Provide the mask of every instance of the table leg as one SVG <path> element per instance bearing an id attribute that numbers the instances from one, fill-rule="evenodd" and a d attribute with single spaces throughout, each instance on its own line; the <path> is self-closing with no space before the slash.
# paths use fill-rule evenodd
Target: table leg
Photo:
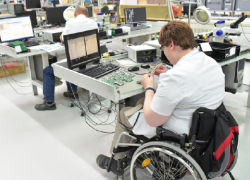
<path id="1" fill-rule="evenodd" d="M 151 41 L 151 34 L 148 34 L 147 37 L 147 41 Z"/>
<path id="2" fill-rule="evenodd" d="M 36 80 L 36 76 L 35 72 L 34 61 L 33 56 L 29 56 L 28 59 L 28 66 L 31 79 L 32 80 Z M 38 93 L 37 86 L 33 84 L 32 85 L 33 95 L 38 95 Z"/>
<path id="3" fill-rule="evenodd" d="M 43 70 L 44 69 L 49 66 L 49 61 L 48 54 L 42 54 Z"/>
<path id="4" fill-rule="evenodd" d="M 247 87 L 249 88 L 248 91 L 248 96 L 247 107 L 249 107 L 250 109 L 250 85 Z"/>
<path id="5" fill-rule="evenodd" d="M 118 113 L 120 113 L 121 109 L 125 107 L 125 100 L 120 100 L 118 105 L 119 105 L 118 111 L 119 109 Z"/>

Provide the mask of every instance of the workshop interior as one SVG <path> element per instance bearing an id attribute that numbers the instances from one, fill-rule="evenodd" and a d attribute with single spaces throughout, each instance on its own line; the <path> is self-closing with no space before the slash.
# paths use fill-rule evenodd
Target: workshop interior
<path id="1" fill-rule="evenodd" d="M 0 149 L 0 180 L 146 180 L 248 180 L 250 143 L 250 98 L 250 0 L 0 0 Z"/>

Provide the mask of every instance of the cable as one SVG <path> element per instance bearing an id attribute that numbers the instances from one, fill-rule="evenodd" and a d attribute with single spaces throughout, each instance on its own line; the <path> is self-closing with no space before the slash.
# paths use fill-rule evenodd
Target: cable
<path id="1" fill-rule="evenodd" d="M 140 112 L 139 112 L 136 120 L 133 126 L 131 127 L 126 126 L 126 125 L 121 122 L 120 111 L 119 114 L 119 123 L 129 130 L 133 129 L 134 127 L 137 123 L 138 119 L 140 115 Z M 119 94 L 119 101 L 120 99 L 120 92 L 118 89 L 117 93 Z"/>
<path id="2" fill-rule="evenodd" d="M 27 87 L 31 86 L 31 84 L 27 86 L 22 86 L 18 84 L 17 83 L 28 83 L 32 81 L 30 80 L 26 82 L 21 82 L 14 79 L 12 75 L 8 69 L 7 67 L 6 69 L 10 75 L 10 78 L 14 81 L 15 81 L 17 85 L 21 87 Z M 5 63 L 6 63 L 4 60 L 2 61 Z M 3 63 L 2 62 L 2 64 L 3 64 Z"/>
<path id="3" fill-rule="evenodd" d="M 107 120 L 103 121 L 102 121 L 97 117 L 94 115 L 95 117 L 101 121 L 101 123 L 97 123 L 90 118 L 87 113 L 82 106 L 78 98 L 79 105 L 77 105 L 69 96 L 69 98 L 73 104 L 79 108 L 81 110 L 85 112 L 85 121 L 88 125 L 90 127 L 96 131 L 98 132 L 110 134 L 111 134 L 115 132 L 107 132 L 99 130 L 92 126 L 105 125 L 109 125 L 113 126 L 115 125 L 110 125 L 115 121 L 116 121 L 116 117 L 115 120 L 111 122 L 110 123 L 106 123 L 109 119 L 110 115 L 109 113 Z M 90 97 L 94 94 L 92 93 Z M 112 110 L 115 112 L 113 109 Z M 72 87 L 71 88 L 72 90 Z M 112 106 L 111 107 L 112 109 Z"/>
<path id="4" fill-rule="evenodd" d="M 7 67 L 6 69 L 9 73 L 12 80 L 18 83 L 28 83 L 32 81 L 30 80 L 26 82 L 23 82 L 15 80 L 12 76 Z M 4 60 L 2 61 L 5 63 L 6 63 Z"/>
<path id="5" fill-rule="evenodd" d="M 240 24 L 242 29 L 242 31 L 246 39 L 250 42 L 250 41 L 246 36 L 243 29 L 242 24 Z"/>
<path id="6" fill-rule="evenodd" d="M 23 95 L 27 95 L 32 93 L 32 92 L 24 94 L 22 93 L 17 92 L 17 90 L 13 87 L 9 81 L 5 71 L 3 67 L 2 58 L 1 56 L 1 67 L 5 75 L 5 77 L 8 83 L 17 94 Z"/>
<path id="7" fill-rule="evenodd" d="M 24 82 L 19 82 L 14 79 L 8 69 L 6 67 L 6 69 L 8 72 L 10 76 L 7 76 L 7 78 L 10 77 L 16 84 L 17 85 L 20 87 L 29 87 L 33 84 L 30 83 L 30 84 L 26 86 L 17 84 L 20 83 L 26 83 Z M 31 80 L 27 82 L 27 83 L 31 82 Z"/>
<path id="8" fill-rule="evenodd" d="M 102 105 L 99 99 L 96 94 L 95 94 L 98 100 L 100 105 L 100 109 L 96 112 L 91 112 L 91 111 L 89 107 L 90 106 L 87 106 L 90 113 L 95 114 L 99 113 L 101 111 L 102 107 Z M 89 103 L 91 97 L 90 97 L 88 100 Z M 91 96 L 94 94 L 92 92 L 92 95 Z"/>

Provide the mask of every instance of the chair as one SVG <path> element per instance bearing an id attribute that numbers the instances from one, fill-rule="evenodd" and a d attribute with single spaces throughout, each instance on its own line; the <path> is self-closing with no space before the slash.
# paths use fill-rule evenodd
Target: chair
<path id="1" fill-rule="evenodd" d="M 234 154 L 235 155 L 233 160 L 229 167 L 227 166 L 223 167 L 223 174 L 220 170 L 217 174 L 209 171 L 211 167 L 204 164 L 206 160 L 204 153 L 208 151 L 214 140 L 215 129 L 217 128 L 217 122 L 220 122 L 220 118 L 227 112 L 223 104 L 218 109 L 214 110 L 209 110 L 205 108 L 200 108 L 193 114 L 193 118 L 189 136 L 185 134 L 180 135 L 174 132 L 167 130 L 162 127 L 158 127 L 156 131 L 156 136 L 149 139 L 145 137 L 126 132 L 121 133 L 118 138 L 111 158 L 107 169 L 108 173 L 112 168 L 117 168 L 117 179 L 123 179 L 124 170 L 127 165 L 130 165 L 130 176 L 131 180 L 143 179 L 163 180 L 167 179 L 170 180 L 185 179 L 204 180 L 209 179 L 229 173 L 230 177 L 233 178 L 230 172 L 234 167 L 237 161 L 238 155 L 237 151 Z M 137 143 L 120 143 L 121 136 L 128 136 L 137 140 Z M 128 150 L 127 157 L 115 161 L 113 158 L 115 153 L 123 152 Z M 226 156 L 222 156 L 223 163 Z M 237 144 L 236 145 L 235 150 L 237 150 Z M 115 166 L 116 162 L 118 166 Z"/>

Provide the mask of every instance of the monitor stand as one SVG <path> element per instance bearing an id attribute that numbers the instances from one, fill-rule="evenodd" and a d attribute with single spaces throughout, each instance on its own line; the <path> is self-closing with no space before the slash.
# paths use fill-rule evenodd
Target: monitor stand
<path id="1" fill-rule="evenodd" d="M 133 27 L 137 27 L 137 23 L 133 23 Z"/>
<path id="2" fill-rule="evenodd" d="M 86 69 L 86 64 L 79 66 L 79 70 L 82 71 L 85 69 Z"/>

